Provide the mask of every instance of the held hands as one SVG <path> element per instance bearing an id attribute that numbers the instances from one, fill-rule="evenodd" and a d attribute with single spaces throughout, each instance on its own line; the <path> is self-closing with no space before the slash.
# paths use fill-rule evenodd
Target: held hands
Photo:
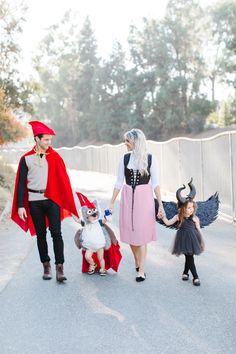
<path id="1" fill-rule="evenodd" d="M 27 213 L 25 208 L 23 207 L 19 208 L 18 209 L 18 214 L 21 220 L 25 221 L 27 217 Z"/>
<path id="2" fill-rule="evenodd" d="M 163 205 L 160 205 L 158 209 L 158 212 L 157 217 L 160 219 L 166 218 L 164 217 L 166 216 L 165 211 Z"/>
<path id="3" fill-rule="evenodd" d="M 104 212 L 104 218 L 106 223 L 107 221 L 110 222 L 112 221 L 112 211 L 111 213 L 110 209 L 106 209 Z"/>

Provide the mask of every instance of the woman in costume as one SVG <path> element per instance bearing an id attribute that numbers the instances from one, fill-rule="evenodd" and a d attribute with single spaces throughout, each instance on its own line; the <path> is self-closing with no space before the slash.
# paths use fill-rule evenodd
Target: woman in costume
<path id="1" fill-rule="evenodd" d="M 145 134 L 139 129 L 132 129 L 124 134 L 124 141 L 128 151 L 120 160 L 118 170 L 118 174 L 110 204 L 110 210 L 113 211 L 115 201 L 121 189 L 122 189 L 120 205 L 120 218 L 119 222 L 120 228 L 120 237 L 121 241 L 129 244 L 134 257 L 136 271 L 138 272 L 136 279 L 137 283 L 146 280 L 145 267 L 145 262 L 147 251 L 147 244 L 152 241 L 156 241 L 155 216 L 155 212 L 153 191 L 158 201 L 159 205 L 158 215 L 163 216 L 164 210 L 162 205 L 156 160 L 150 153 L 148 155 Z"/>

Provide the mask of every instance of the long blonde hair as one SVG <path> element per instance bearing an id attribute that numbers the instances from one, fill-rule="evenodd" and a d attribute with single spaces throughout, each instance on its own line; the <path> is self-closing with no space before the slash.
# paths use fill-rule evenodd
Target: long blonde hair
<path id="1" fill-rule="evenodd" d="M 138 129 L 133 129 L 129 131 L 128 131 L 124 134 L 124 138 L 130 141 L 134 144 L 133 152 L 135 161 L 136 161 L 139 172 L 140 170 L 141 175 L 148 174 L 147 166 L 148 168 L 147 149 L 146 138 L 142 130 Z"/>

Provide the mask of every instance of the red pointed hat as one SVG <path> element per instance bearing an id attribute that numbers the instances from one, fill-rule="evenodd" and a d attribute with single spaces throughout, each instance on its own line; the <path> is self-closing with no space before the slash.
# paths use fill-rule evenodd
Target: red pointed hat
<path id="1" fill-rule="evenodd" d="M 32 121 L 28 123 L 31 125 L 34 137 L 35 136 L 40 134 L 55 135 L 56 135 L 54 131 L 43 123 L 39 121 Z"/>
<path id="2" fill-rule="evenodd" d="M 81 206 L 81 207 L 86 206 L 90 209 L 92 209 L 96 208 L 94 204 L 90 202 L 86 196 L 79 192 L 76 192 L 77 195 L 79 199 Z"/>

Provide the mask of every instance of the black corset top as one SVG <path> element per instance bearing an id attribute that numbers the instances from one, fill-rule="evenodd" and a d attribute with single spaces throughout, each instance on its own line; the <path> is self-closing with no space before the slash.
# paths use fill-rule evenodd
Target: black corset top
<path id="1" fill-rule="evenodd" d="M 128 169 L 127 167 L 130 155 L 127 159 L 126 157 L 125 166 L 125 176 L 126 184 L 131 186 L 134 187 L 138 185 L 148 184 L 150 180 L 150 173 L 151 157 L 148 157 L 148 168 L 147 166 L 148 174 L 144 174 L 143 177 L 139 171 L 139 170 Z M 149 156 L 151 156 L 150 154 Z"/>

